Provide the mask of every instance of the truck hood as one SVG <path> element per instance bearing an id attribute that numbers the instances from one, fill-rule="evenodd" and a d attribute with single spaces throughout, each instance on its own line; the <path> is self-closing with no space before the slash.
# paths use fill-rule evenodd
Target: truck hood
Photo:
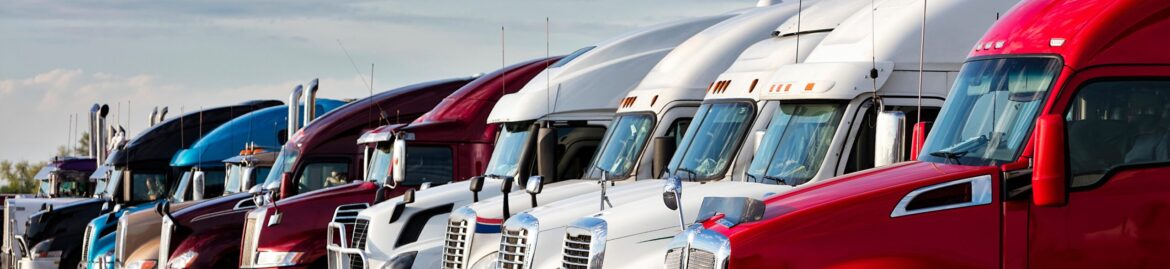
<path id="1" fill-rule="evenodd" d="M 631 203 L 600 212 L 591 216 L 603 219 L 606 223 L 608 228 L 607 235 L 608 240 L 614 240 L 657 230 L 679 226 L 678 212 L 670 210 L 663 204 L 662 195 L 653 195 Z M 701 206 L 704 197 L 748 197 L 758 199 L 762 199 L 766 196 L 787 191 L 795 187 L 789 186 L 765 184 L 736 181 L 724 181 L 701 184 L 697 183 L 684 184 L 680 208 L 684 211 L 684 220 L 689 223 L 693 221 Z"/>
<path id="2" fill-rule="evenodd" d="M 900 164 L 867 170 L 823 181 L 808 184 L 793 191 L 771 196 L 764 200 L 766 206 L 763 220 L 740 224 L 730 229 L 710 222 L 705 223 L 706 228 L 726 234 L 730 234 L 740 230 L 751 230 L 755 226 L 795 216 L 800 212 L 816 208 L 859 203 L 859 201 L 889 201 L 892 206 L 906 194 L 918 188 L 968 177 L 991 174 L 999 169 L 989 166 L 972 166 L 954 165 L 923 162 L 905 162 Z"/>
<path id="3" fill-rule="evenodd" d="M 469 189 L 470 181 L 460 181 L 417 191 L 415 195 L 415 202 L 404 206 L 397 206 L 402 200 L 402 196 L 389 199 L 360 212 L 357 218 L 368 220 L 366 254 L 372 259 L 387 259 L 391 257 L 386 255 L 401 249 L 411 249 L 421 242 L 442 241 L 448 218 L 453 209 L 467 206 L 473 202 L 473 197 Z M 500 180 L 489 180 L 484 182 L 483 190 L 479 194 L 480 200 L 500 196 Z"/>
<path id="4" fill-rule="evenodd" d="M 28 221 L 28 225 L 25 231 L 26 239 L 31 247 L 47 239 L 57 237 L 63 235 L 79 235 L 83 233 L 88 222 L 102 213 L 101 209 L 105 202 L 103 199 L 88 199 L 75 202 L 55 208 L 50 212 L 42 211 L 31 216 Z"/>
<path id="5" fill-rule="evenodd" d="M 569 198 L 542 205 L 527 212 L 539 220 L 541 232 L 566 226 L 580 218 L 594 214 L 602 210 L 600 206 L 601 201 L 599 186 L 595 183 L 591 183 L 593 189 Z M 641 180 L 629 182 L 624 181 L 615 186 L 610 187 L 607 191 L 607 195 L 612 206 L 607 203 L 606 208 L 622 207 L 624 205 L 643 200 L 647 197 L 658 197 L 662 190 L 663 180 L 653 179 L 655 180 Z M 563 235 L 556 235 L 557 239 Z"/>
<path id="6" fill-rule="evenodd" d="M 128 257 L 138 249 L 146 247 L 153 247 L 156 258 L 157 254 L 158 241 L 161 234 L 162 218 L 153 210 L 140 210 L 136 212 L 126 214 L 121 218 L 125 218 L 127 226 L 124 230 L 128 234 L 117 235 L 123 239 L 118 241 L 124 243 L 122 257 L 118 257 L 123 261 L 131 261 Z M 196 204 L 198 201 L 190 201 L 171 205 L 171 210 L 180 210 Z M 147 243 L 154 241 L 153 245 Z"/>
<path id="7" fill-rule="evenodd" d="M 538 205 L 547 204 L 594 190 L 600 190 L 596 180 L 573 179 L 575 180 L 566 180 L 545 185 L 540 194 L 536 195 Z M 468 206 L 475 211 L 478 219 L 498 225 L 505 219 L 503 215 L 503 196 L 497 196 L 490 199 L 483 200 Z M 516 214 L 531 209 L 532 207 L 530 195 L 522 187 L 514 186 L 513 190 L 508 194 L 509 200 L 509 213 Z M 596 196 L 591 201 L 596 203 Z"/>
<path id="8" fill-rule="evenodd" d="M 247 193 L 237 193 L 207 200 L 197 201 L 184 208 L 176 208 L 172 205 L 171 214 L 175 219 L 176 225 L 193 230 L 200 230 L 203 228 L 210 228 L 210 226 L 200 225 L 200 223 L 208 220 L 217 219 L 216 217 L 222 216 L 231 211 L 237 211 L 236 206 L 242 202 L 246 203 L 245 207 L 238 210 L 241 214 L 247 210 L 253 208 L 251 201 L 251 195 Z M 243 223 L 242 217 L 230 215 L 240 219 L 229 221 L 235 223 Z"/>

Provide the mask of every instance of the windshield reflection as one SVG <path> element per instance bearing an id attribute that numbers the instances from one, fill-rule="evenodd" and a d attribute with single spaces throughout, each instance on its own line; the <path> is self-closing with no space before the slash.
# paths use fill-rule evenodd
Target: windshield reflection
<path id="1" fill-rule="evenodd" d="M 498 177 L 513 177 L 517 176 L 521 158 L 531 132 L 531 122 L 521 122 L 519 123 L 507 123 L 501 124 L 501 129 L 494 149 L 486 171 L 486 175 Z"/>
<path id="2" fill-rule="evenodd" d="M 590 166 L 605 170 L 610 179 L 627 177 L 636 165 L 637 161 L 643 150 L 654 127 L 654 116 L 649 114 L 631 114 L 620 116 L 613 128 L 609 129 L 594 165 Z M 594 178 L 600 178 L 600 172 L 596 169 L 590 169 L 589 175 Z"/>
<path id="3" fill-rule="evenodd" d="M 843 113 L 843 104 L 781 104 L 773 115 L 757 152 L 747 172 L 749 180 L 764 183 L 771 183 L 787 185 L 799 185 L 812 179 L 818 173 Z"/>
<path id="4" fill-rule="evenodd" d="M 699 120 L 690 125 L 671 161 L 668 169 L 670 173 L 687 180 L 707 180 L 722 176 L 732 158 L 733 151 L 740 145 L 754 115 L 754 105 L 746 102 L 723 102 L 703 104 L 698 110 L 694 118 Z"/>
<path id="5" fill-rule="evenodd" d="M 1054 58 L 1004 58 L 970 61 L 963 66 L 941 112 L 939 119 L 928 136 L 919 160 L 942 163 L 946 162 L 967 165 L 989 165 L 1014 161 L 1022 149 L 1036 117 L 1060 68 L 1060 62 Z"/>

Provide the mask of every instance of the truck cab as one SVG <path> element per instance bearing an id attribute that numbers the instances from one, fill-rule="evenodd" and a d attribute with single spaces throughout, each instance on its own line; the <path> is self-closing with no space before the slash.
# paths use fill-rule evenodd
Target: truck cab
<path id="1" fill-rule="evenodd" d="M 388 248 L 409 243 L 422 236 L 437 237 L 441 233 L 432 227 L 429 231 L 426 227 L 429 222 L 441 222 L 452 209 L 450 205 L 436 209 L 425 207 L 422 211 L 415 203 L 415 189 L 423 192 L 432 185 L 444 188 L 483 174 L 487 160 L 491 155 L 495 137 L 500 125 L 486 123 L 487 115 L 503 94 L 516 92 L 532 79 L 560 60 L 562 55 L 549 58 L 525 61 L 481 76 L 445 98 L 439 105 L 409 124 L 388 125 L 366 132 L 357 142 L 367 147 L 366 177 L 384 183 L 382 190 L 376 194 L 370 208 L 343 215 L 346 205 L 340 206 L 329 226 L 328 238 L 329 264 L 331 268 L 358 266 L 362 268 L 379 267 L 386 261 L 385 254 L 364 254 L 367 244 L 377 249 Z M 409 191 L 408 198 L 395 198 L 386 203 L 381 203 L 385 198 L 398 196 Z M 466 184 L 460 192 L 466 194 Z M 391 156 L 398 151 L 402 156 Z"/>
<path id="2" fill-rule="evenodd" d="M 175 154 L 170 163 L 173 171 L 180 174 L 179 181 L 172 186 L 169 197 L 153 210 L 144 210 L 124 215 L 118 222 L 115 244 L 116 263 L 121 267 L 133 269 L 147 268 L 158 263 L 158 243 L 162 218 L 159 215 L 185 208 L 202 200 L 245 191 L 240 189 L 241 180 L 238 176 L 228 183 L 228 174 L 233 166 L 225 165 L 223 160 L 244 153 L 249 156 L 262 152 L 264 147 L 272 149 L 280 146 L 279 135 L 283 134 L 288 108 L 286 104 L 262 109 L 236 118 L 212 130 L 208 130 L 191 146 Z M 346 103 L 344 101 L 321 99 L 316 102 L 316 113 L 324 114 Z M 235 166 L 237 175 L 243 167 Z M 248 152 L 240 152 L 241 147 Z"/>
<path id="3" fill-rule="evenodd" d="M 1170 242 L 1166 233 L 1150 231 L 1170 220 L 1155 209 L 1167 202 L 1165 175 L 1168 160 L 1155 138 L 1166 129 L 1165 108 L 1169 58 L 1158 47 L 1170 25 L 1163 13 L 1170 10 L 1168 3 L 1141 1 L 1022 1 L 975 42 L 937 121 L 915 161 L 841 177 L 799 190 L 755 201 L 747 200 L 707 208 L 715 212 L 734 212 L 738 208 L 758 208 L 760 213 L 743 214 L 742 221 L 720 223 L 714 219 L 702 219 L 674 240 L 685 241 L 689 252 L 716 253 L 702 262 L 713 261 L 717 268 L 775 266 L 794 268 L 869 267 L 930 268 L 948 267 L 989 268 L 1154 268 L 1170 266 L 1160 242 Z"/>
<path id="4" fill-rule="evenodd" d="M 500 257 L 489 261 L 498 263 L 502 267 L 544 268 L 562 266 L 573 267 L 573 263 L 563 264 L 560 256 L 566 227 L 578 219 L 609 208 L 621 207 L 661 192 L 662 180 L 653 180 L 662 174 L 689 125 L 695 123 L 696 112 L 711 109 L 702 101 L 709 91 L 726 91 L 725 71 L 741 74 L 749 83 L 755 78 L 759 87 L 764 86 L 758 80 L 769 75 L 780 65 L 796 62 L 795 35 L 806 35 L 786 29 L 789 20 L 795 25 L 795 15 L 801 7 L 795 2 L 755 8 L 705 29 L 677 47 L 658 64 L 624 100 L 614 127 L 594 162 L 592 173 L 608 181 L 634 179 L 636 174 L 641 180 L 624 184 L 603 183 L 574 197 L 546 204 L 508 219 L 503 226 L 504 235 L 529 234 L 521 237 L 505 237 L 501 242 L 488 242 L 498 250 L 488 255 Z M 803 55 L 807 55 L 825 33 L 802 36 Z M 811 16 L 823 21 L 823 13 Z M 742 90 L 746 95 L 749 90 L 746 86 Z M 729 135 L 720 137 L 730 140 Z"/>
<path id="5" fill-rule="evenodd" d="M 111 269 L 115 264 L 114 248 L 116 224 L 123 214 L 151 208 L 158 202 L 167 199 L 174 189 L 172 187 L 178 180 L 178 175 L 174 174 L 169 164 L 174 155 L 185 146 L 190 145 L 199 137 L 200 127 L 211 130 L 239 116 L 263 108 L 282 104 L 274 100 L 257 100 L 235 105 L 220 107 L 187 113 L 176 118 L 156 123 L 131 140 L 122 148 L 109 156 L 110 171 L 106 191 L 110 199 L 107 207 L 110 211 L 90 220 L 80 221 L 69 224 L 78 225 L 88 222 L 81 246 L 81 263 L 88 268 L 100 266 Z"/>

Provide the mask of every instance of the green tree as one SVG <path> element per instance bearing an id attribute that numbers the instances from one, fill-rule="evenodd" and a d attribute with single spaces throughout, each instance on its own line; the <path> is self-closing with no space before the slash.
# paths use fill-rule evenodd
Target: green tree
<path id="1" fill-rule="evenodd" d="M 0 162 L 0 178 L 6 183 L 0 187 L 0 193 L 36 193 L 38 188 L 38 181 L 34 179 L 36 173 L 46 165 L 46 162 L 32 162 L 25 160 L 18 162 L 14 162 L 6 160 Z"/>

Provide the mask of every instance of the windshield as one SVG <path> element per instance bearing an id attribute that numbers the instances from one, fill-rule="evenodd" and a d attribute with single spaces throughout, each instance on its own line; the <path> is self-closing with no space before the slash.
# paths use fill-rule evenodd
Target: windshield
<path id="1" fill-rule="evenodd" d="M 299 151 L 297 148 L 290 145 L 284 145 L 282 149 L 274 163 L 271 171 L 276 173 L 269 173 L 264 182 L 265 188 L 274 188 L 279 187 L 283 173 L 291 173 L 294 165 L 299 155 Z"/>
<path id="2" fill-rule="evenodd" d="M 627 177 L 636 165 L 640 154 L 646 144 L 654 126 L 654 116 L 650 114 L 627 114 L 619 117 L 613 127 L 609 129 L 597 158 L 591 168 L 600 168 L 608 173 L 610 179 Z"/>
<path id="3" fill-rule="evenodd" d="M 709 103 L 701 105 L 695 116 L 698 121 L 690 125 L 672 159 L 668 169 L 670 173 L 687 180 L 704 180 L 723 175 L 732 158 L 731 154 L 740 145 L 744 135 L 754 115 L 754 107 L 751 103 L 741 102 L 724 102 L 722 103 Z"/>
<path id="4" fill-rule="evenodd" d="M 226 166 L 225 193 L 233 193 L 240 192 L 241 186 L 243 180 L 242 167 L 240 164 L 232 163 L 227 163 Z"/>
<path id="5" fill-rule="evenodd" d="M 1014 161 L 1023 147 L 1035 119 L 1060 68 L 1059 60 L 1052 58 L 1003 58 L 972 61 L 964 64 L 951 91 L 937 123 L 933 127 L 918 160 L 941 163 L 947 162 L 965 165 L 992 165 Z"/>
<path id="6" fill-rule="evenodd" d="M 501 128 L 491 157 L 485 174 L 492 176 L 514 176 L 518 175 L 518 168 L 531 131 L 531 125 L 528 121 L 518 123 L 507 123 L 501 124 Z"/>
<path id="7" fill-rule="evenodd" d="M 117 189 L 124 176 L 125 172 L 119 168 L 114 168 L 110 173 L 108 177 L 109 181 L 107 185 L 105 185 L 102 197 L 108 198 L 112 198 L 115 193 L 117 193 Z"/>
<path id="8" fill-rule="evenodd" d="M 843 106 L 839 104 L 781 104 L 773 115 L 753 160 L 747 172 L 748 178 L 756 182 L 789 185 L 799 185 L 812 179 L 817 173 L 823 161 L 843 113 Z"/>
<path id="9" fill-rule="evenodd" d="M 170 195 L 170 199 L 175 202 L 180 202 L 184 201 L 184 195 L 186 192 L 186 190 L 190 183 L 192 175 L 192 171 L 188 170 L 181 175 L 179 183 L 174 186 L 171 191 Z"/>
<path id="10" fill-rule="evenodd" d="M 374 181 L 380 183 L 385 183 L 389 175 L 392 156 L 392 142 L 385 142 L 383 143 L 378 143 L 378 148 L 374 150 L 367 168 L 368 178 L 367 180 Z"/>

